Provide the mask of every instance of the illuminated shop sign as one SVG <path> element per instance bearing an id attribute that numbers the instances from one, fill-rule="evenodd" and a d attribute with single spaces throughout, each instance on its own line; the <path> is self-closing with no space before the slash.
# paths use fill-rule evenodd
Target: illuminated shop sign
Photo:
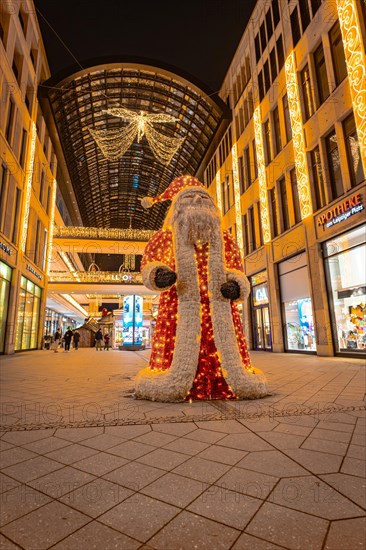
<path id="1" fill-rule="evenodd" d="M 254 306 L 260 306 L 258 305 L 268 304 L 269 301 L 268 296 L 268 289 L 267 284 L 262 284 L 264 285 L 259 285 L 253 289 L 253 302 Z"/>
<path id="2" fill-rule="evenodd" d="M 42 275 L 41 275 L 35 271 L 33 267 L 28 264 L 27 263 L 26 268 L 29 271 L 40 280 L 42 280 Z"/>
<path id="3" fill-rule="evenodd" d="M 362 201 L 362 194 L 356 194 L 343 201 L 331 209 L 328 210 L 321 215 L 317 219 L 317 225 L 321 227 L 331 227 L 346 220 L 351 216 L 358 213 L 364 209 Z"/>
<path id="4" fill-rule="evenodd" d="M 142 343 L 143 311 L 143 299 L 141 296 L 133 295 L 124 296 L 123 326 L 122 328 L 123 344 L 126 345 L 141 345 Z"/>
<path id="5" fill-rule="evenodd" d="M 10 248 L 7 245 L 0 241 L 0 250 L 2 250 L 7 254 L 10 256 L 12 252 Z"/>

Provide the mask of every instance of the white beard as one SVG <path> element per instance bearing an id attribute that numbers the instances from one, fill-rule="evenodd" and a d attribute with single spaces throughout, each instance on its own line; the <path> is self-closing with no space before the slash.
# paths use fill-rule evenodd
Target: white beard
<path id="1" fill-rule="evenodd" d="M 220 224 L 220 219 L 215 206 L 209 207 L 187 207 L 183 208 L 176 203 L 172 221 L 174 231 L 179 234 L 180 238 L 188 244 L 194 245 L 199 243 L 203 244 L 215 241 L 221 237 Z"/>

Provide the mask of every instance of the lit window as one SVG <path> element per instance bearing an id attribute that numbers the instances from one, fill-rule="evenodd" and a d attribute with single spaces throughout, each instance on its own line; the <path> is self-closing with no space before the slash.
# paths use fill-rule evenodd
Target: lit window
<path id="1" fill-rule="evenodd" d="M 353 112 L 343 123 L 344 138 L 346 143 L 348 164 L 352 182 L 352 186 L 355 186 L 362 182 L 365 178 L 363 170 L 360 148 Z"/>

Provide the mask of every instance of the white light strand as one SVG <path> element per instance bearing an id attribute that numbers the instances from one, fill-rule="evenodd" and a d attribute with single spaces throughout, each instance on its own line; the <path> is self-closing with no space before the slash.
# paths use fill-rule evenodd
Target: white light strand
<path id="1" fill-rule="evenodd" d="M 221 185 L 220 170 L 218 170 L 218 171 L 216 174 L 216 191 L 217 205 L 220 211 L 220 213 L 222 213 L 222 209 L 221 190 Z"/>
<path id="2" fill-rule="evenodd" d="M 154 129 L 153 124 L 172 123 L 180 120 L 168 114 L 160 113 L 152 114 L 141 111 L 138 113 L 122 107 L 104 110 L 102 111 L 110 115 L 129 121 L 128 126 L 120 129 L 103 130 L 97 130 L 89 128 L 90 133 L 97 143 L 105 156 L 109 160 L 115 160 L 123 156 L 130 147 L 136 136 L 138 144 L 145 134 L 145 136 L 156 158 L 163 164 L 167 165 L 180 147 L 185 138 L 169 137 Z"/>
<path id="3" fill-rule="evenodd" d="M 78 273 L 75 269 L 73 265 L 69 259 L 67 255 L 64 251 L 59 251 L 58 253 L 72 274 L 76 281 L 80 281 L 80 278 L 78 277 Z"/>
<path id="4" fill-rule="evenodd" d="M 288 57 L 285 64 L 286 81 L 286 85 L 292 132 L 292 140 L 293 144 L 298 191 L 301 214 L 302 220 L 312 214 L 311 196 L 308 169 L 306 159 L 306 154 L 301 111 L 300 97 L 299 93 L 295 60 L 295 55 L 293 51 Z"/>
<path id="5" fill-rule="evenodd" d="M 47 253 L 47 257 L 46 272 L 49 276 L 50 271 L 52 256 L 53 235 L 54 233 L 54 223 L 55 211 L 56 195 L 57 183 L 55 178 L 52 183 L 51 198 L 51 207 L 49 225 L 48 249 Z"/>
<path id="6" fill-rule="evenodd" d="M 260 105 L 254 110 L 254 120 L 255 142 L 257 160 L 260 203 L 261 219 L 264 243 L 271 241 L 271 236 L 269 214 L 268 204 L 267 185 L 265 167 L 264 153 L 261 120 Z"/>
<path id="7" fill-rule="evenodd" d="M 244 246 L 243 239 L 243 235 L 241 219 L 241 203 L 240 196 L 241 198 L 240 190 L 240 186 L 238 168 L 237 143 L 233 143 L 232 152 L 233 181 L 235 205 L 236 229 L 236 239 L 240 249 L 242 252 Z"/>
<path id="8" fill-rule="evenodd" d="M 77 282 L 82 283 L 105 283 L 128 284 L 136 284 L 143 285 L 142 275 L 138 272 L 126 272 L 120 271 L 116 272 L 102 271 L 72 271 L 50 271 L 49 283 Z"/>
<path id="9" fill-rule="evenodd" d="M 30 208 L 31 193 L 35 154 L 36 136 L 36 124 L 32 121 L 31 128 L 31 141 L 29 157 L 29 161 L 27 167 L 26 173 L 25 192 L 25 203 L 23 215 L 23 223 L 21 237 L 21 251 L 25 254 L 27 239 Z"/>
<path id="10" fill-rule="evenodd" d="M 358 13 L 357 2 L 354 0 L 337 0 L 337 8 L 341 31 L 350 88 L 356 127 L 361 154 L 364 172 L 366 175 L 366 60 L 364 44 Z"/>
<path id="11" fill-rule="evenodd" d="M 153 230 L 143 230 L 128 228 L 129 229 L 111 228 L 101 228 L 77 226 L 55 226 L 54 231 L 54 237 L 59 238 L 90 238 L 111 239 L 137 241 L 146 242 L 157 232 Z"/>

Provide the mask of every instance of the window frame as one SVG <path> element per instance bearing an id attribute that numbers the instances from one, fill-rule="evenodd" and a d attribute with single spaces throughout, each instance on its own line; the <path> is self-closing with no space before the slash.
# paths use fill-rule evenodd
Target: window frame
<path id="1" fill-rule="evenodd" d="M 336 87 L 338 87 L 348 75 L 347 67 L 345 57 L 342 38 L 340 26 L 338 19 L 333 26 L 329 31 L 328 35 L 329 41 L 334 74 Z M 339 48 L 337 51 L 337 45 L 334 44 L 334 36 L 332 36 L 334 30 L 338 31 L 337 36 L 340 40 L 336 43 L 341 45 L 340 46 L 343 56 L 343 64 L 342 62 L 344 72 L 343 77 L 341 73 L 342 68 L 341 66 L 340 70 L 337 61 L 339 61 Z"/>
<path id="2" fill-rule="evenodd" d="M 339 150 L 338 143 L 338 138 L 334 126 L 331 131 L 324 137 L 325 148 L 326 152 L 327 168 L 329 179 L 332 201 L 337 199 L 341 197 L 345 193 L 342 175 L 341 167 L 341 163 Z M 334 167 L 334 155 L 332 154 L 335 150 L 337 149 L 339 161 L 339 165 L 338 167 L 340 178 L 340 183 L 336 176 L 337 168 Z M 337 187 L 339 187 L 339 182 L 341 185 L 341 189 Z M 335 136 L 335 141 L 331 138 Z M 332 141 L 335 145 L 331 145 Z"/>
<path id="3" fill-rule="evenodd" d="M 326 60 L 324 51 L 324 47 L 322 42 L 322 40 L 313 53 L 313 57 L 316 76 L 318 103 L 318 108 L 326 101 L 330 94 Z M 324 62 L 320 65 L 319 59 L 317 59 L 319 50 L 323 51 L 322 52 L 322 57 L 323 61 Z M 326 86 L 327 90 L 325 90 L 321 84 L 323 82 L 322 75 L 326 76 L 325 77 Z M 325 68 L 321 69 L 321 65 Z"/>

